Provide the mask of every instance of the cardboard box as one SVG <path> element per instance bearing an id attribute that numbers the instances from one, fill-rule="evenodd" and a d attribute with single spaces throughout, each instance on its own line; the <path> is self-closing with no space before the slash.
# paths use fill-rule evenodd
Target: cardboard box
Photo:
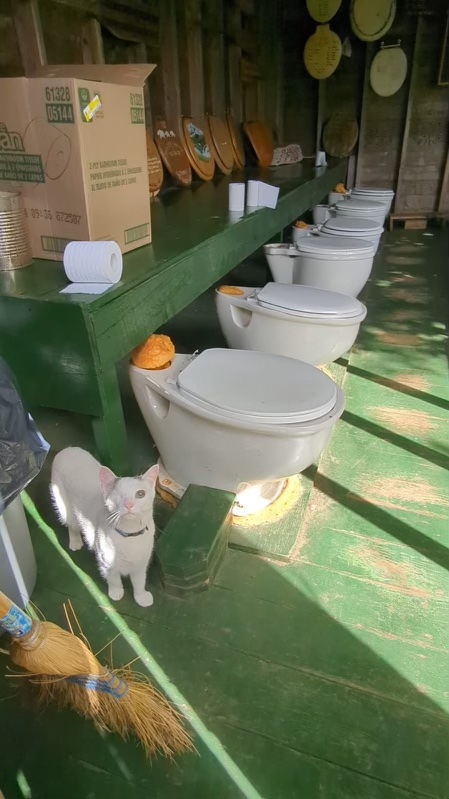
<path id="1" fill-rule="evenodd" d="M 27 213 L 33 256 L 60 261 L 66 244 L 73 240 L 116 240 L 124 253 L 151 242 L 150 210 L 143 84 L 155 65 L 71 65 L 42 67 L 32 78 L 0 79 L 0 190 L 22 191 Z"/>

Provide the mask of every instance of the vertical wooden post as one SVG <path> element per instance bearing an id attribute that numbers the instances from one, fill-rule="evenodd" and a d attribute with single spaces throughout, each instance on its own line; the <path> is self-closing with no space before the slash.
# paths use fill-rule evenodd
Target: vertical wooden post
<path id="1" fill-rule="evenodd" d="M 233 43 L 229 43 L 227 49 L 227 89 L 226 100 L 227 106 L 238 124 L 243 121 L 243 106 L 242 87 L 240 75 L 240 60 L 242 53 L 241 48 L 237 45 Z M 226 26 L 226 31 L 229 37 L 234 32 L 241 30 L 241 12 L 236 8 L 227 8 L 225 12 Z"/>
<path id="2" fill-rule="evenodd" d="M 369 91 L 369 74 L 371 57 L 371 50 L 369 45 L 365 45 L 365 62 L 364 79 L 362 91 L 361 108 L 360 122 L 359 137 L 357 155 L 357 160 L 355 172 L 355 185 L 359 184 L 361 177 L 363 165 L 364 145 L 366 125 L 367 123 L 367 95 Z"/>
<path id="3" fill-rule="evenodd" d="M 12 0 L 12 6 L 13 16 L 16 29 L 18 42 L 24 70 L 26 76 L 32 74 L 36 68 L 47 63 L 46 53 L 41 24 L 37 0 Z"/>
<path id="4" fill-rule="evenodd" d="M 417 76 L 417 71 L 418 55 L 421 44 L 423 29 L 423 24 L 422 17 L 418 15 L 415 42 L 413 54 L 412 68 L 410 80 L 404 129 L 402 139 L 402 143 L 397 182 L 394 206 L 394 212 L 401 211 L 401 206 L 405 168 L 412 111 L 413 101 L 413 97 Z"/>
<path id="5" fill-rule="evenodd" d="M 206 20 L 204 43 L 205 102 L 207 111 L 212 114 L 223 117 L 226 109 L 224 73 L 224 17 L 223 0 L 207 0 L 204 11 Z"/>
<path id="6" fill-rule="evenodd" d="M 201 119 L 204 115 L 204 88 L 201 13 L 201 0 L 178 0 L 177 4 L 179 39 L 179 57 L 181 96 L 181 106 L 183 115 L 195 117 Z"/>
<path id="7" fill-rule="evenodd" d="M 449 147 L 448 149 L 445 167 L 441 184 L 438 201 L 437 210 L 438 213 L 443 213 L 449 210 L 449 202 L 448 198 L 449 190 Z"/>
<path id="8" fill-rule="evenodd" d="M 159 0 L 159 50 L 160 58 L 155 75 L 155 95 L 153 99 L 153 109 L 155 113 L 165 118 L 170 127 L 179 135 L 181 131 L 181 99 L 178 54 L 178 40 L 176 18 L 176 0 Z"/>
<path id="9" fill-rule="evenodd" d="M 83 63 L 88 64 L 104 64 L 105 60 L 102 35 L 101 32 L 101 26 L 97 19 L 91 18 L 83 25 L 82 32 L 82 43 Z"/>
<path id="10" fill-rule="evenodd" d="M 153 135 L 153 124 L 151 110 L 151 100 L 148 80 L 146 80 L 143 89 L 145 109 L 145 121 L 146 127 L 149 131 L 152 137 Z M 147 48 L 144 42 L 138 42 L 134 48 L 134 57 L 133 59 L 134 63 L 147 63 L 148 61 Z"/>

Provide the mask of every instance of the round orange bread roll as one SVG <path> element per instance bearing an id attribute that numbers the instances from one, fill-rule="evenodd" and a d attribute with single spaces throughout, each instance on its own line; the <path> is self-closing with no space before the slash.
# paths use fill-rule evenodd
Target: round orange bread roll
<path id="1" fill-rule="evenodd" d="M 334 190 L 337 193 L 345 194 L 346 193 L 346 189 L 344 185 L 345 184 L 340 183 L 338 184 L 337 184 Z"/>
<path id="2" fill-rule="evenodd" d="M 240 296 L 244 294 L 244 292 L 241 288 L 233 286 L 229 286 L 223 285 L 218 289 L 221 293 L 234 296 Z"/>
<path id="3" fill-rule="evenodd" d="M 140 368 L 151 370 L 156 370 L 168 368 L 175 355 L 175 348 L 169 336 L 158 334 L 153 334 L 134 349 L 131 356 L 131 360 L 134 365 Z"/>

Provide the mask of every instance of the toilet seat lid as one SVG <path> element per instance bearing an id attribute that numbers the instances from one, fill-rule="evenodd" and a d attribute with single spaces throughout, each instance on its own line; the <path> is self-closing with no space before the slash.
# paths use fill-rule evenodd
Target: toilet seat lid
<path id="1" fill-rule="evenodd" d="M 323 226 L 323 230 L 338 235 L 349 235 L 352 233 L 361 235 L 364 234 L 373 234 L 382 233 L 383 227 L 377 221 L 373 220 L 350 216 L 346 217 L 340 215 L 325 222 Z"/>
<path id="2" fill-rule="evenodd" d="M 302 316 L 326 318 L 352 318 L 359 315 L 362 309 L 361 303 L 354 297 L 328 290 L 296 284 L 285 284 L 270 282 L 257 292 L 258 303 L 263 307 L 267 307 L 276 310 L 293 313 Z"/>
<path id="3" fill-rule="evenodd" d="M 373 200 L 369 200 L 354 198 L 356 199 L 349 199 L 340 201 L 336 203 L 336 207 L 337 213 L 351 214 L 352 213 L 360 212 L 368 214 L 369 212 L 378 213 L 384 212 L 384 204 Z"/>
<path id="4" fill-rule="evenodd" d="M 323 416 L 334 408 L 337 396 L 336 385 L 329 377 L 317 368 L 297 360 L 267 353 L 244 350 L 217 349 L 206 350 L 189 363 L 178 375 L 178 388 L 181 394 L 195 404 L 230 418 L 274 424 L 299 423 L 314 420 Z"/>
<path id="5" fill-rule="evenodd" d="M 312 254 L 329 256 L 334 254 L 340 258 L 367 257 L 374 254 L 374 247 L 372 243 L 365 240 L 361 240 L 348 237 L 336 237 L 332 239 L 328 237 L 315 236 L 311 236 L 297 241 L 296 249 L 301 253 L 312 253 Z"/>
<path id="6" fill-rule="evenodd" d="M 373 188 L 369 188 L 365 187 L 361 188 L 355 187 L 351 192 L 351 194 L 374 196 L 378 196 L 387 197 L 394 196 L 394 190 L 390 189 Z"/>

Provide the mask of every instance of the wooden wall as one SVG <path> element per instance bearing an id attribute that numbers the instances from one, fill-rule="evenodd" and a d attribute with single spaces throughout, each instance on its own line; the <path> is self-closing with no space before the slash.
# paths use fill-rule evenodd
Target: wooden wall
<path id="1" fill-rule="evenodd" d="M 0 0 L 0 76 L 30 75 L 37 64 L 150 62 L 159 65 L 147 83 L 146 100 L 152 111 L 146 115 L 149 128 L 155 115 L 163 116 L 174 126 L 179 126 L 181 114 L 203 116 L 206 112 L 224 115 L 229 108 L 238 120 L 270 119 L 277 133 L 281 133 L 282 113 L 281 52 L 279 32 L 280 24 L 280 2 L 276 0 L 129 0 L 125 3 L 121 0 Z"/>
<path id="2" fill-rule="evenodd" d="M 369 82 L 369 67 L 381 43 L 364 44 L 351 33 L 347 2 L 343 2 L 340 10 L 330 24 L 343 40 L 348 36 L 353 50 L 350 57 L 343 56 L 337 71 L 326 81 L 316 81 L 309 76 L 303 64 L 303 51 L 306 40 L 315 31 L 315 24 L 308 14 L 305 5 L 293 0 L 284 0 L 284 138 L 299 143 L 307 156 L 313 154 L 320 140 L 322 126 L 336 109 L 355 116 L 360 124 L 359 142 L 350 164 L 349 183 L 368 186 L 394 187 L 397 193 L 395 210 L 400 212 L 431 211 L 449 212 L 449 176 L 448 155 L 449 133 L 449 88 L 438 85 L 438 75 L 448 3 L 433 2 L 426 5 L 431 12 L 419 16 L 411 12 L 411 4 L 404 1 L 398 4 L 398 12 L 393 26 L 385 38 L 385 44 L 395 44 L 399 38 L 408 59 L 409 68 L 406 82 L 396 95 L 382 99 L 372 91 Z"/>

